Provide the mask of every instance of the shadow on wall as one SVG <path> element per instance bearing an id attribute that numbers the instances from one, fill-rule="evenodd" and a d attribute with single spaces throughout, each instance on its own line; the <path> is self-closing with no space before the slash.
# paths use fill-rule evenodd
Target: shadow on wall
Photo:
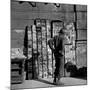
<path id="1" fill-rule="evenodd" d="M 87 67 L 76 68 L 78 67 L 70 62 L 67 62 L 64 67 L 67 73 L 69 72 L 71 77 L 82 78 L 83 79 L 87 79 Z"/>

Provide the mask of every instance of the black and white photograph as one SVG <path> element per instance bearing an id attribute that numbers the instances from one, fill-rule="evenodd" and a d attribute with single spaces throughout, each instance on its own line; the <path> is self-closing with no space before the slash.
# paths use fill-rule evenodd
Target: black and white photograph
<path id="1" fill-rule="evenodd" d="M 10 78 L 11 90 L 28 89 L 38 88 L 59 87 L 76 86 L 83 85 L 87 85 L 87 5 L 77 4 L 57 3 L 49 2 L 29 1 L 15 0 L 11 0 L 10 3 L 10 11 L 11 17 L 10 15 L 11 27 L 10 33 L 11 37 L 10 58 Z"/>

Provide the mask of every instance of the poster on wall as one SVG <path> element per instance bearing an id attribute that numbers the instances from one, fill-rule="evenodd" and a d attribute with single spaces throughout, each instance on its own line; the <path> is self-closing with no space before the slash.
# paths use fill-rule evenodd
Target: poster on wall
<path id="1" fill-rule="evenodd" d="M 25 89 L 42 88 L 68 86 L 83 85 L 87 85 L 87 34 L 87 26 L 86 28 L 87 22 L 86 24 L 87 18 L 87 5 L 68 4 L 44 2 L 26 1 L 22 0 L 24 1 L 11 0 L 11 51 L 11 65 L 10 69 L 11 75 L 11 89 L 13 90 L 17 90 L 21 89 L 21 90 Z M 60 36 L 58 31 L 62 30 L 63 28 L 65 32 L 63 33 L 60 32 Z M 15 34 L 15 30 L 20 33 Z M 67 37 L 66 40 L 62 37 Z M 23 34 L 20 34 L 22 31 L 23 30 Z M 67 74 L 66 76 L 64 75 Z"/>
<path id="2" fill-rule="evenodd" d="M 75 52 L 76 54 L 75 48 L 77 47 L 75 47 L 76 33 L 74 23 L 70 23 L 66 25 L 65 26 L 66 35 L 68 39 L 69 40 L 65 39 L 65 63 L 70 62 L 74 64 L 75 66 L 76 64 L 76 57 Z"/>
<path id="3" fill-rule="evenodd" d="M 75 55 L 75 49 L 72 48 L 72 45 L 65 45 L 65 63 L 70 62 L 74 64 L 76 64 L 76 61 L 75 58 L 76 60 Z"/>
<path id="4" fill-rule="evenodd" d="M 87 43 L 77 43 L 77 49 L 76 47 L 77 51 L 76 53 L 77 55 L 77 66 L 80 67 L 86 67 L 87 65 Z"/>

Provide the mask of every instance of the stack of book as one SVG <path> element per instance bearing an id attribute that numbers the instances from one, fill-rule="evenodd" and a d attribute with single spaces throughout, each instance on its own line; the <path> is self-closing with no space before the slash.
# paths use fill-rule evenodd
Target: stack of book
<path id="1" fill-rule="evenodd" d="M 52 52 L 48 44 L 48 40 L 52 39 L 51 38 L 51 26 L 49 20 L 46 21 L 46 25 L 47 31 L 46 29 L 47 33 L 47 57 L 48 61 L 47 59 L 48 63 L 48 69 L 47 72 L 48 70 L 48 75 L 49 77 L 52 76 L 53 72 L 52 71 Z"/>
<path id="2" fill-rule="evenodd" d="M 32 30 L 30 28 L 28 31 L 28 58 L 31 58 L 32 56 L 32 44 L 33 46 L 32 39 L 33 41 L 32 34 Z"/>
<path id="3" fill-rule="evenodd" d="M 42 53 L 43 59 L 42 57 L 43 61 L 43 77 L 46 78 L 47 76 L 47 64 L 48 66 L 47 62 L 48 64 L 47 59 L 47 37 L 46 24 L 46 20 L 41 20 L 42 27 L 41 25 L 42 33 Z"/>

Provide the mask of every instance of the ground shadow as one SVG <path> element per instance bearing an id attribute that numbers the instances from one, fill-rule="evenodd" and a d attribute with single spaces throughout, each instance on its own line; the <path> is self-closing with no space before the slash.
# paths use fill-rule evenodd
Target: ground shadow
<path id="1" fill-rule="evenodd" d="M 48 81 L 41 79 L 36 79 L 34 80 L 38 81 L 48 84 L 54 85 L 53 82 Z"/>
<path id="2" fill-rule="evenodd" d="M 59 86 L 63 86 L 64 84 L 65 83 L 61 83 L 57 85 L 56 85 L 52 82 L 41 79 L 36 79 L 36 81 L 40 81 L 40 82 L 53 85 L 57 86 L 61 85 Z"/>

